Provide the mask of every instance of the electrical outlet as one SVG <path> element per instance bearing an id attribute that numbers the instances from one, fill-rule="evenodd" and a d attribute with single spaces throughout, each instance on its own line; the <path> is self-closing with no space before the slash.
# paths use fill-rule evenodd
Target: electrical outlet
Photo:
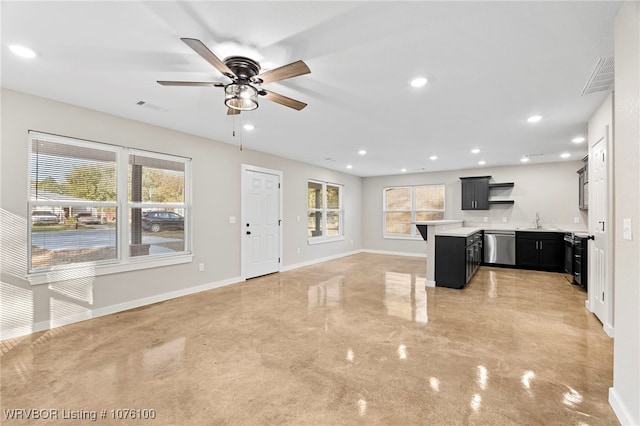
<path id="1" fill-rule="evenodd" d="M 297 248 L 297 253 L 300 254 L 301 253 L 301 249 L 299 248 Z"/>
<path id="2" fill-rule="evenodd" d="M 574 217 L 574 222 L 575 224 L 579 224 L 580 222 L 580 218 L 578 217 Z"/>
<path id="3" fill-rule="evenodd" d="M 503 223 L 507 223 L 507 217 L 503 217 L 502 220 Z"/>
<path id="4" fill-rule="evenodd" d="M 488 222 L 488 217 L 484 217 L 483 220 L 484 222 Z"/>
<path id="5" fill-rule="evenodd" d="M 301 218 L 300 216 L 297 216 L 297 222 L 300 222 Z"/>
<path id="6" fill-rule="evenodd" d="M 205 270 L 205 264 L 203 263 L 199 263 L 199 271 L 202 272 Z"/>
<path id="7" fill-rule="evenodd" d="M 354 243 L 354 240 L 353 239 L 350 241 L 351 245 L 355 244 Z"/>
<path id="8" fill-rule="evenodd" d="M 236 217 L 234 216 L 230 216 L 229 219 L 229 223 L 231 224 L 235 224 L 236 222 Z"/>
<path id="9" fill-rule="evenodd" d="M 623 239 L 626 240 L 632 240 L 632 220 L 630 219 L 623 219 Z"/>

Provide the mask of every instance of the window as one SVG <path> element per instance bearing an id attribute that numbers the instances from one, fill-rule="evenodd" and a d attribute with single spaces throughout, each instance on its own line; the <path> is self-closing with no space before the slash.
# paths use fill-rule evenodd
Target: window
<path id="1" fill-rule="evenodd" d="M 439 220 L 444 219 L 445 203 L 445 185 L 424 185 L 422 186 L 392 187 L 383 188 L 384 206 L 384 229 L 383 236 L 388 237 L 398 237 L 417 238 L 417 228 L 411 223 L 416 221 Z"/>
<path id="2" fill-rule="evenodd" d="M 342 200 L 343 186 L 341 185 L 309 180 L 308 183 L 308 208 L 307 231 L 309 242 L 318 242 L 339 239 L 343 239 L 343 219 Z"/>
<path id="3" fill-rule="evenodd" d="M 155 259 L 189 253 L 189 247 L 185 234 L 189 209 L 187 196 L 189 159 L 129 149 L 121 147 L 34 132 L 30 132 L 29 177 L 29 247 L 29 272 L 45 271 L 56 267 L 88 263 L 109 264 L 126 263 L 136 258 Z M 150 215 L 157 212 L 167 216 L 156 219 Z"/>

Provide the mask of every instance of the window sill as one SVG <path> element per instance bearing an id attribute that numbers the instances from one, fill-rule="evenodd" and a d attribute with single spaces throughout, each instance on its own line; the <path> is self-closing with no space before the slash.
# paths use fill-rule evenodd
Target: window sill
<path id="1" fill-rule="evenodd" d="M 308 239 L 308 244 L 311 245 L 327 243 L 339 241 L 344 241 L 345 239 L 344 235 L 339 237 L 320 237 L 312 238 Z"/>
<path id="2" fill-rule="evenodd" d="M 415 241 L 423 241 L 422 237 L 420 236 L 410 236 L 390 235 L 383 235 L 383 238 L 386 239 L 408 240 Z"/>
<path id="3" fill-rule="evenodd" d="M 189 253 L 167 257 L 159 257 L 143 259 L 132 259 L 125 263 L 101 264 L 89 263 L 70 266 L 63 266 L 43 272 L 36 272 L 28 274 L 26 278 L 32 286 L 52 283 L 53 282 L 99 276 L 166 266 L 188 263 L 193 262 L 193 254 Z"/>

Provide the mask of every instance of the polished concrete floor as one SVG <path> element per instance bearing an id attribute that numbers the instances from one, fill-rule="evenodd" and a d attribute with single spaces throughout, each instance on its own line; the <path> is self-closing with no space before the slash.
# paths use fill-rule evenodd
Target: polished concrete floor
<path id="1" fill-rule="evenodd" d="M 303 424 L 546 425 L 618 425 L 607 399 L 612 380 L 612 340 L 604 334 L 600 322 L 584 308 L 585 292 L 569 284 L 566 275 L 482 267 L 464 290 L 424 287 L 425 259 L 363 253 L 331 261 L 40 333 L 2 343 L 1 388 L 2 423 L 6 422 L 6 408 L 58 409 L 58 424 L 89 424 L 92 409 L 97 411 L 97 423 L 204 425 Z M 128 415 L 154 416 L 155 420 L 112 420 Z M 155 411 L 124 412 L 115 409 L 146 409 Z"/>

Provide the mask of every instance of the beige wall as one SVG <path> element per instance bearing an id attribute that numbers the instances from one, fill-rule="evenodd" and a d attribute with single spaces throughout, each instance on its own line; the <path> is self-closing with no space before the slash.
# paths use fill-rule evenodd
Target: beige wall
<path id="1" fill-rule="evenodd" d="M 426 248 L 423 241 L 412 241 L 382 238 L 383 222 L 382 206 L 383 202 L 383 187 L 390 186 L 433 184 L 446 184 L 445 218 L 463 220 L 468 224 L 498 228 L 505 227 L 509 228 L 533 226 L 536 212 L 539 212 L 543 226 L 577 228 L 587 229 L 588 213 L 578 209 L 578 176 L 576 172 L 584 165 L 580 160 L 553 163 L 500 167 L 490 167 L 468 170 L 411 174 L 365 178 L 363 186 L 363 208 L 366 214 L 363 218 L 364 227 L 363 232 L 364 248 L 374 250 L 413 253 L 426 253 Z M 471 211 L 461 209 L 461 188 L 459 177 L 492 175 L 492 182 L 514 182 L 514 188 L 492 190 L 491 197 L 515 200 L 513 205 L 493 205 L 489 210 Z M 579 217 L 579 224 L 574 223 L 574 217 Z"/>
<path id="2" fill-rule="evenodd" d="M 85 318 L 157 300 L 170 295 L 177 295 L 216 283 L 226 283 L 238 280 L 241 274 L 240 219 L 241 163 L 283 171 L 283 268 L 362 249 L 361 226 L 361 178 L 249 150 L 241 151 L 237 147 L 9 90 L 2 89 L 2 124 L 0 154 L 0 183 L 2 231 L 2 317 L 1 330 L 35 327 L 40 328 L 64 323 L 64 317 Z M 93 277 L 90 271 L 85 271 L 83 278 L 51 285 L 30 286 L 24 279 L 26 273 L 28 129 L 193 158 L 192 164 L 193 182 L 192 189 L 193 263 Z M 306 183 L 309 178 L 345 184 L 345 240 L 308 246 L 306 234 Z M 77 301 L 64 295 L 65 285 L 86 295 L 85 300 Z M 198 263 L 205 263 L 205 271 L 198 272 Z M 236 224 L 229 224 L 229 216 L 237 217 Z M 11 303 L 11 313 L 3 308 Z"/>
<path id="3" fill-rule="evenodd" d="M 615 158 L 615 282 L 615 316 L 614 369 L 613 386 L 610 390 L 610 402 L 622 424 L 640 425 L 640 166 L 640 2 L 627 1 L 620 10 L 615 23 L 615 50 L 616 70 L 614 110 L 615 122 L 614 154 Z M 623 222 L 626 218 L 632 221 L 632 240 L 623 239 Z"/>

